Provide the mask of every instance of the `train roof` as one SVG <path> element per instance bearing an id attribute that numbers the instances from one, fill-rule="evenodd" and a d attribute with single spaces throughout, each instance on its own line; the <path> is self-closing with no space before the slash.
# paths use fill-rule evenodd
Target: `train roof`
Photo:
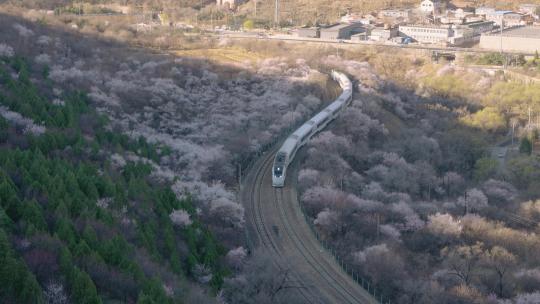
<path id="1" fill-rule="evenodd" d="M 352 84 L 346 75 L 332 70 L 332 76 L 340 85 L 343 91 L 337 99 L 320 112 L 314 116 L 300 127 L 291 135 L 287 138 L 278 152 L 286 153 L 288 156 L 292 153 L 304 136 L 308 135 L 313 129 L 313 125 L 317 124 L 326 119 L 342 106 L 352 94 Z"/>
<path id="2" fill-rule="evenodd" d="M 328 117 L 328 113 L 323 111 L 321 111 L 310 120 L 317 124 L 324 120 Z"/>
<path id="3" fill-rule="evenodd" d="M 274 165 L 284 165 L 286 161 L 286 155 L 283 153 L 279 153 L 279 151 L 276 155 L 274 163 Z"/>
<path id="4" fill-rule="evenodd" d="M 286 139 L 279 151 L 279 152 L 283 152 L 288 154 L 286 155 L 290 155 L 296 146 L 298 139 L 293 138 L 295 137 L 290 136 L 290 137 Z"/>
<path id="5" fill-rule="evenodd" d="M 333 112 L 342 106 L 342 101 L 340 100 L 338 101 L 336 101 L 330 104 L 325 110 L 328 109 Z"/>
<path id="6" fill-rule="evenodd" d="M 312 124 L 309 124 L 309 120 L 308 122 L 304 124 L 293 133 L 293 137 L 294 135 L 298 136 L 298 139 L 302 139 L 305 135 L 310 133 L 312 129 Z"/>

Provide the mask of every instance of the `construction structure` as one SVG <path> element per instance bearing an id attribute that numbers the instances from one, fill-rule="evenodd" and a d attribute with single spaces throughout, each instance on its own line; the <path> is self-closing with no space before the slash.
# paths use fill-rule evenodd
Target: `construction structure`
<path id="1" fill-rule="evenodd" d="M 540 27 L 528 26 L 504 30 L 502 33 L 498 33 L 482 34 L 480 41 L 480 48 L 503 51 L 504 52 L 509 52 L 513 51 L 533 54 L 538 51 L 540 53 Z"/>

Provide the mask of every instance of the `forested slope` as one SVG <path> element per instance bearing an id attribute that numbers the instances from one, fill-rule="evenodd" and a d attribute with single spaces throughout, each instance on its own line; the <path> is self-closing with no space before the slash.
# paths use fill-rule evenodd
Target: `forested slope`
<path id="1" fill-rule="evenodd" d="M 141 162 L 128 162 L 122 169 L 113 166 L 106 156 L 112 151 L 131 151 L 142 157 L 156 158 L 167 152 L 156 145 L 149 144 L 142 138 L 136 141 L 105 129 L 105 119 L 89 107 L 86 95 L 81 92 L 66 92 L 63 96 L 63 104 L 52 104 L 46 98 L 47 88 L 39 89 L 30 81 L 30 77 L 39 77 L 47 83 L 47 70 L 32 70 L 32 66 L 23 58 L 2 56 L 0 68 L 0 101 L 2 105 L 0 163 L 0 210 L 1 226 L 0 235 L 2 264 L 0 263 L 1 296 L 5 303 L 35 303 L 69 298 L 76 303 L 100 303 L 102 297 L 130 302 L 147 300 L 163 303 L 180 298 L 186 285 L 182 278 L 196 270 L 194 266 L 204 264 L 212 271 L 211 285 L 217 291 L 227 270 L 217 259 L 225 253 L 223 247 L 216 243 L 212 235 L 196 218 L 195 209 L 189 199 L 180 201 L 166 185 L 157 184 L 148 177 L 153 168 Z M 185 213 L 192 222 L 189 226 L 175 226 L 169 214 L 174 212 Z M 139 215 L 137 229 L 128 229 L 135 224 L 126 217 L 126 213 Z M 129 209 L 105 208 L 111 206 L 124 206 L 129 202 Z M 28 121 L 21 121 L 13 112 L 21 113 Z"/>
<path id="2" fill-rule="evenodd" d="M 54 298 L 60 303 L 73 302 L 212 303 L 220 292 L 226 277 L 233 277 L 241 272 L 248 255 L 244 242 L 244 209 L 236 199 L 237 167 L 243 166 L 276 137 L 320 107 L 331 81 L 323 74 L 310 68 L 305 61 L 288 61 L 284 57 L 227 66 L 130 47 L 74 30 L 49 26 L 42 19 L 31 22 L 12 16 L 1 15 L 0 26 L 8 30 L 0 32 L 0 148 L 2 240 L 3 244 L 0 295 L 8 303 L 44 302 Z M 7 274 L 16 271 L 16 280 Z"/>

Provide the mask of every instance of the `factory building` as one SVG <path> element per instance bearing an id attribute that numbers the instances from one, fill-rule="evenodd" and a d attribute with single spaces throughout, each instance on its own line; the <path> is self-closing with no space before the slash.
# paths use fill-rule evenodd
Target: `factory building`
<path id="1" fill-rule="evenodd" d="M 437 26 L 433 25 L 403 25 L 399 27 L 399 35 L 403 37 L 411 38 L 415 42 L 425 43 L 446 44 L 449 38 L 453 36 L 453 31 L 450 25 Z"/>
<path id="2" fill-rule="evenodd" d="M 387 10 L 381 10 L 378 14 L 378 18 L 383 19 L 392 19 L 398 21 L 403 21 L 407 22 L 411 19 L 412 15 L 412 13 L 410 9 L 389 9 Z"/>
<path id="3" fill-rule="evenodd" d="M 353 35 L 365 31 L 363 25 L 358 23 L 353 23 L 351 24 L 337 24 L 327 27 L 322 27 L 320 30 L 320 38 L 328 40 L 341 39 L 349 39 Z"/>
<path id="4" fill-rule="evenodd" d="M 536 4 L 521 4 L 519 7 L 519 12 L 524 13 L 522 14 L 536 15 L 536 12 L 539 6 Z"/>
<path id="5" fill-rule="evenodd" d="M 453 36 L 449 38 L 449 43 L 452 45 L 470 45 L 476 43 L 480 41 L 481 34 L 486 33 L 493 31 L 495 27 L 494 22 L 490 21 L 477 21 L 453 26 L 454 31 Z"/>
<path id="6" fill-rule="evenodd" d="M 540 52 L 540 27 L 527 26 L 529 27 L 520 27 L 506 30 L 502 33 L 482 34 L 480 41 L 480 48 L 495 50 L 512 51 L 534 54 L 536 51 Z"/>
<path id="7" fill-rule="evenodd" d="M 519 13 L 516 13 L 512 11 L 493 11 L 495 12 L 487 13 L 486 16 L 486 20 L 488 21 L 492 21 L 499 25 L 504 23 L 505 28 L 506 27 L 511 27 L 518 26 L 523 24 L 523 15 Z"/>

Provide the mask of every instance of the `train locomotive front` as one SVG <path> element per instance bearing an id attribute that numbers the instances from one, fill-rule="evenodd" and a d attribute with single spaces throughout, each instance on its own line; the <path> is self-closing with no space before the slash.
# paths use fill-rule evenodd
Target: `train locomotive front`
<path id="1" fill-rule="evenodd" d="M 272 172 L 272 185 L 275 187 L 283 187 L 285 182 L 286 165 L 286 153 L 282 152 L 278 152 L 275 157 Z"/>

